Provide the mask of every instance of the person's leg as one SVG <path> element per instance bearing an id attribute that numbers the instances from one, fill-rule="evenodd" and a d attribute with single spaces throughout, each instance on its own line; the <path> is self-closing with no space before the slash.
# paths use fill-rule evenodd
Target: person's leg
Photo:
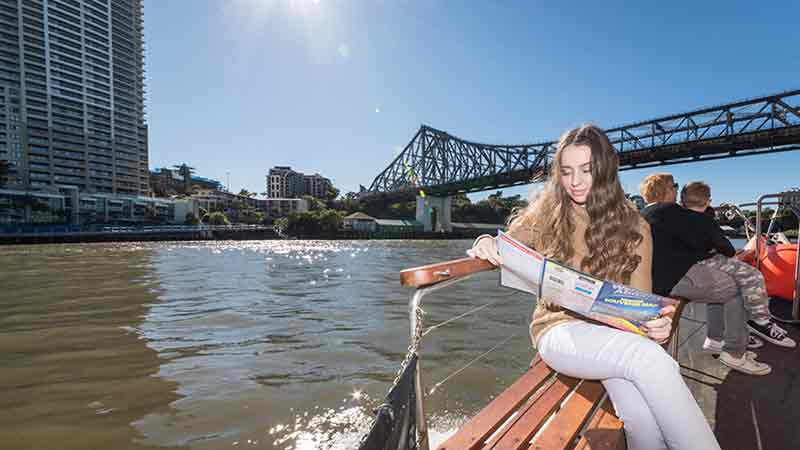
<path id="1" fill-rule="evenodd" d="M 710 339 L 717 341 L 724 341 L 724 305 L 717 303 L 708 303 L 706 311 L 707 337 Z"/>
<path id="2" fill-rule="evenodd" d="M 539 340 L 538 347 L 539 353 L 546 364 L 555 370 L 566 375 L 581 378 L 601 380 L 621 379 L 628 383 L 616 382 L 606 383 L 610 388 L 609 393 L 620 415 L 633 421 L 625 425 L 630 450 L 663 448 L 665 443 L 672 450 L 700 450 L 720 448 L 703 414 L 681 376 L 678 365 L 658 344 L 642 336 L 604 326 L 581 322 L 572 322 L 558 325 L 545 332 Z M 652 419 L 639 413 L 646 407 L 651 413 Z M 630 386 L 634 387 L 641 399 L 631 392 Z"/>
<path id="3" fill-rule="evenodd" d="M 710 267 L 715 268 L 732 276 L 740 291 L 744 299 L 745 308 L 750 314 L 750 319 L 760 323 L 765 324 L 770 320 L 769 303 L 769 297 L 767 292 L 764 278 L 760 271 L 754 267 L 735 258 L 729 258 L 722 255 L 715 256 L 699 263 Z"/>
<path id="4" fill-rule="evenodd" d="M 703 350 L 707 352 L 716 353 L 723 351 L 725 339 L 724 331 L 725 315 L 725 305 L 721 304 L 706 304 L 706 316 L 707 338 L 703 344 Z M 756 349 L 763 346 L 763 341 L 757 338 L 752 333 L 747 336 L 747 349 Z M 745 314 L 742 309 L 736 309 L 727 312 L 738 314 Z M 743 300 L 735 302 L 743 306 Z M 732 322 L 738 322 L 739 318 L 734 318 Z M 736 308 L 732 302 L 730 308 Z"/>
<path id="5" fill-rule="evenodd" d="M 705 264 L 695 264 L 673 289 L 672 295 L 686 297 L 695 302 L 708 303 L 724 303 L 724 344 L 722 349 L 711 349 L 715 352 L 720 351 L 719 362 L 735 370 L 752 375 L 768 375 L 771 371 L 771 366 L 757 361 L 755 353 L 746 351 L 749 333 L 746 323 L 746 316 L 744 306 L 744 301 L 736 284 L 731 276 L 715 268 Z M 709 343 L 704 343 L 704 347 L 710 347 Z"/>
<path id="6" fill-rule="evenodd" d="M 729 258 L 718 255 L 700 263 L 709 267 L 716 268 L 732 276 L 738 287 L 744 299 L 744 307 L 749 313 L 750 319 L 747 323 L 749 330 L 756 335 L 774 344 L 785 347 L 792 348 L 796 347 L 796 342 L 788 336 L 787 332 L 771 319 L 769 308 L 769 297 L 767 292 L 763 275 L 754 267 L 735 258 Z"/>
<path id="7" fill-rule="evenodd" d="M 748 332 L 746 325 L 746 315 L 739 289 L 733 277 L 707 264 L 698 263 L 692 266 L 687 273 L 672 290 L 671 295 L 686 298 L 693 302 L 700 303 L 723 304 L 724 322 L 717 314 L 708 318 L 709 333 L 713 332 L 716 339 L 721 335 L 720 330 L 724 330 L 725 350 L 737 357 L 743 356 L 746 350 Z"/>
<path id="8" fill-rule="evenodd" d="M 663 439 L 661 431 L 649 406 L 633 383 L 622 378 L 610 378 L 601 381 L 604 387 L 608 393 L 619 419 L 623 422 L 626 433 L 627 449 L 638 449 L 667 450 L 667 446 Z"/>
<path id="9" fill-rule="evenodd" d="M 713 303 L 706 304 L 706 328 L 707 334 L 701 347 L 704 352 L 715 354 L 721 353 L 724 349 L 724 345 L 725 341 L 724 336 L 724 313 L 725 309 L 723 304 Z"/>

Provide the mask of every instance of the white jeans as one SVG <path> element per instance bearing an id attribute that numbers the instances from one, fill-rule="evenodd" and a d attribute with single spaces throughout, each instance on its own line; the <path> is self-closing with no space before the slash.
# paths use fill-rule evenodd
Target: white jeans
<path id="1" fill-rule="evenodd" d="M 619 418 L 623 421 L 629 450 L 720 450 L 719 445 L 696 401 L 681 377 L 678 364 L 656 343 L 642 336 L 604 326 L 578 321 L 558 325 L 547 331 L 539 339 L 538 350 L 541 357 L 547 365 L 557 372 L 573 377 L 601 381 L 609 395 Z"/>

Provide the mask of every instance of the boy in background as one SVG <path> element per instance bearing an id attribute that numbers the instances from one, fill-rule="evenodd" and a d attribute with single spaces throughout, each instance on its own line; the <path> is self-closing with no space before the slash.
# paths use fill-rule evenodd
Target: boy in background
<path id="1" fill-rule="evenodd" d="M 731 275 L 734 279 L 744 299 L 744 306 L 750 316 L 747 325 L 751 333 L 775 345 L 790 348 L 796 347 L 796 342 L 789 337 L 784 329 L 777 325 L 770 315 L 768 307 L 769 299 L 766 289 L 764 278 L 760 271 L 753 266 L 728 255 L 717 253 L 711 257 L 703 260 L 698 263 Z M 713 213 L 710 208 L 711 196 L 710 188 L 706 183 L 700 182 L 693 182 L 684 186 L 680 193 L 682 206 L 702 219 L 714 222 Z M 708 304 L 708 321 L 723 322 L 723 313 L 721 305 L 715 304 Z M 720 353 L 724 342 L 707 337 L 702 349 L 714 353 Z"/>

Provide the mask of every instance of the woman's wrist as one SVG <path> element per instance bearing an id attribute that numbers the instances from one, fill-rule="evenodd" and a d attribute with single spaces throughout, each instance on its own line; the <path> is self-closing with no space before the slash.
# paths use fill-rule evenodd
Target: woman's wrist
<path id="1" fill-rule="evenodd" d="M 494 236 L 489 234 L 482 234 L 475 239 L 472 245 L 472 248 L 476 248 L 475 247 L 479 242 L 482 239 L 486 238 L 490 238 L 494 239 Z"/>

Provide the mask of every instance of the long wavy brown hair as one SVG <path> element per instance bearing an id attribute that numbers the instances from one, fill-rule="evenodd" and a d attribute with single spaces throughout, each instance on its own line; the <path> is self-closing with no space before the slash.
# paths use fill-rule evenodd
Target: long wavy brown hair
<path id="1" fill-rule="evenodd" d="M 528 206 L 513 212 L 509 219 L 509 230 L 527 229 L 536 230 L 538 251 L 553 259 L 566 262 L 574 256 L 573 236 L 575 228 L 573 208 L 577 208 L 561 184 L 561 156 L 565 148 L 571 145 L 587 145 L 591 150 L 592 185 L 585 206 L 588 216 L 588 223 L 584 238 L 589 252 L 580 262 L 580 269 L 599 277 L 626 284 L 630 282 L 631 275 L 642 259 L 635 252 L 643 239 L 639 225 L 639 213 L 625 195 L 618 178 L 619 158 L 605 133 L 595 125 L 584 125 L 567 131 L 561 136 L 550 170 L 550 175 L 545 187 L 538 195 L 532 196 Z"/>

